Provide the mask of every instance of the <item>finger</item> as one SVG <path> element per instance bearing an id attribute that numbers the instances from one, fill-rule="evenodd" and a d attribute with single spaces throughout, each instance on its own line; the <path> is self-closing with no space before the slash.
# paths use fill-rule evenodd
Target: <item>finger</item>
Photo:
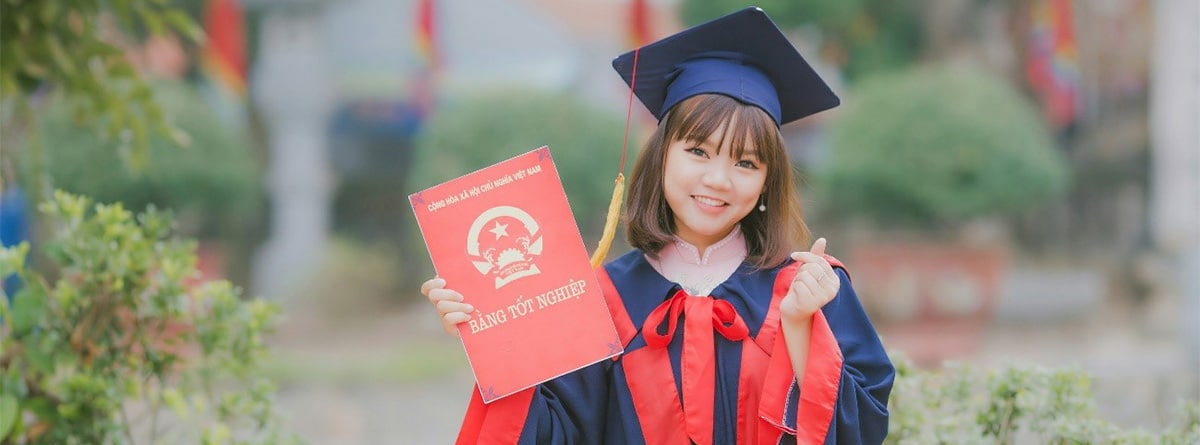
<path id="1" fill-rule="evenodd" d="M 431 289 L 441 288 L 445 286 L 445 280 L 438 277 L 436 277 L 423 283 L 421 287 L 421 294 L 428 296 Z"/>
<path id="2" fill-rule="evenodd" d="M 829 292 L 829 299 L 834 298 L 840 289 L 840 277 L 834 273 L 822 274 L 818 280 L 821 286 Z"/>
<path id="3" fill-rule="evenodd" d="M 475 311 L 472 305 L 455 301 L 444 300 L 437 303 L 438 312 L 443 315 L 454 312 L 470 313 Z"/>
<path id="4" fill-rule="evenodd" d="M 452 312 L 444 315 L 442 318 L 442 323 L 445 330 L 449 333 L 457 336 L 459 333 L 456 325 L 467 321 L 471 318 L 469 314 L 460 312 Z"/>
<path id="5" fill-rule="evenodd" d="M 800 271 L 806 272 L 814 277 L 820 277 L 824 272 L 820 265 L 816 263 L 805 263 L 801 266 Z"/>
<path id="6" fill-rule="evenodd" d="M 815 264 L 820 266 L 823 268 L 827 267 L 831 268 L 830 264 L 824 256 L 814 254 L 810 252 L 800 252 L 795 254 L 794 258 L 797 258 L 797 261 L 807 264 Z"/>
<path id="7" fill-rule="evenodd" d="M 827 240 L 823 237 L 816 239 L 810 251 L 811 253 L 819 256 L 825 254 L 826 244 L 827 246 Z"/>
<path id="8" fill-rule="evenodd" d="M 821 284 L 823 288 L 835 289 L 840 279 L 830 266 L 826 263 L 810 262 L 812 263 L 805 263 L 801 268 L 802 271 L 807 271 Z"/>
<path id="9" fill-rule="evenodd" d="M 803 271 L 799 274 L 801 281 L 812 295 L 816 296 L 817 307 L 813 309 L 819 309 L 831 300 L 836 294 L 836 290 L 829 285 L 833 281 L 823 277 L 823 275 L 815 275 L 807 271 Z"/>
<path id="10" fill-rule="evenodd" d="M 790 291 L 803 301 L 809 300 L 807 296 L 817 293 L 820 288 L 814 277 L 806 271 L 799 271 L 793 280 Z"/>
<path id="11" fill-rule="evenodd" d="M 431 290 L 428 296 L 430 302 L 436 304 L 441 301 L 462 301 L 464 300 L 462 295 L 454 290 L 441 288 L 436 288 Z"/>

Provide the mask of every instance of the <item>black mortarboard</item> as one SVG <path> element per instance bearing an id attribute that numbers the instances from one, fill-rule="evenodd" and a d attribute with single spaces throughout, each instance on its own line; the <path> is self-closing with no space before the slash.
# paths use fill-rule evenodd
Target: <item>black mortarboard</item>
<path id="1" fill-rule="evenodd" d="M 751 7 L 685 30 L 640 48 L 638 54 L 635 93 L 645 106 L 660 120 L 671 107 L 685 99 L 702 93 L 719 93 L 763 109 L 780 125 L 835 107 L 841 102 L 798 52 L 761 8 Z M 633 84 L 634 52 L 630 51 L 614 59 L 613 66 L 628 84 Z"/>

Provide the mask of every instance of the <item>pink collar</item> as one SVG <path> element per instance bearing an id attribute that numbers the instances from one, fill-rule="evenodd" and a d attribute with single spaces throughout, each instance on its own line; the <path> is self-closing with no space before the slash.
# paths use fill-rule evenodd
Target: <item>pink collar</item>
<path id="1" fill-rule="evenodd" d="M 671 244 L 661 249 L 656 258 L 646 256 L 649 263 L 665 278 L 680 285 L 690 295 L 707 295 L 718 285 L 728 279 L 737 269 L 747 256 L 747 250 L 744 237 L 736 225 L 726 237 L 709 247 L 701 258 L 696 247 L 678 238 Z"/>
<path id="2" fill-rule="evenodd" d="M 738 225 L 735 225 L 729 234 L 725 237 L 707 248 L 702 259 L 699 253 L 698 248 L 676 236 L 673 244 L 662 249 L 659 253 L 660 258 L 670 256 L 691 265 L 706 266 L 714 262 L 720 263 L 735 258 L 740 262 L 747 254 L 744 238 Z"/>

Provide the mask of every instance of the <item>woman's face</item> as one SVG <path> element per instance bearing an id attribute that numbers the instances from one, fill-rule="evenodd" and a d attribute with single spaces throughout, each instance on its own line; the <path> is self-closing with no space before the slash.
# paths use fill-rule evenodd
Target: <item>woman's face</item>
<path id="1" fill-rule="evenodd" d="M 677 236 L 702 250 L 725 237 L 747 214 L 756 208 L 766 180 L 767 168 L 755 155 L 754 146 L 747 146 L 741 157 L 734 160 L 730 139 L 721 144 L 725 127 L 720 127 L 701 144 L 685 140 L 675 140 L 668 145 L 664 164 L 663 187 L 665 197 L 672 211 Z"/>

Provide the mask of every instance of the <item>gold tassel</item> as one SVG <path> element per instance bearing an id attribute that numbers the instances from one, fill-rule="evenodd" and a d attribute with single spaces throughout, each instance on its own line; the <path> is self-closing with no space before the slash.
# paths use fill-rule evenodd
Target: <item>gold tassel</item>
<path id="1" fill-rule="evenodd" d="M 596 249 L 593 253 L 591 259 L 591 266 L 595 269 L 602 265 L 611 246 L 619 220 L 620 210 L 624 189 L 624 177 L 622 173 L 618 173 L 615 184 L 613 193 L 608 210 L 602 236 Z"/>

